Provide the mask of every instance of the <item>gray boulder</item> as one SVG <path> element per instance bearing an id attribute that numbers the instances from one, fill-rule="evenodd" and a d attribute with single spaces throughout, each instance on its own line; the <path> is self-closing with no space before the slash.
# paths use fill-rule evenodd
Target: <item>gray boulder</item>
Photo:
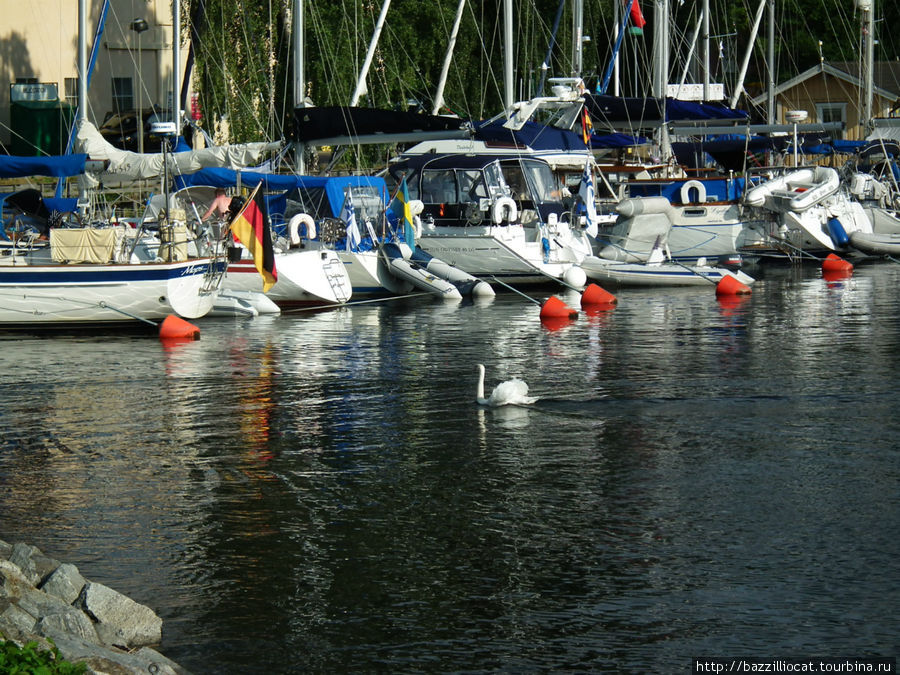
<path id="1" fill-rule="evenodd" d="M 96 629 L 105 636 L 110 634 L 106 631 L 111 628 L 118 639 L 117 644 L 124 642 L 124 646 L 131 648 L 159 644 L 161 640 L 162 621 L 152 610 L 101 584 L 87 581 L 77 601 L 77 606 L 84 610 L 96 623 L 105 627 Z"/>
<path id="2" fill-rule="evenodd" d="M 45 592 L 62 600 L 69 604 L 74 603 L 79 596 L 86 582 L 86 581 L 80 574 L 76 566 L 71 564 L 65 563 L 56 568 L 43 584 L 40 588 Z"/>

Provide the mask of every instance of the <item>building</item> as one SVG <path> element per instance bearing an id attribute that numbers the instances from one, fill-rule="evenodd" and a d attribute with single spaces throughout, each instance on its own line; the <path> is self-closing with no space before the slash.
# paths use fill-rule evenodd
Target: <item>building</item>
<path id="1" fill-rule="evenodd" d="M 34 120 L 39 110 L 59 110 L 60 123 L 77 103 L 78 2 L 71 0 L 0 0 L 4 21 L 0 31 L 0 40 L 5 56 L 0 67 L 0 142 L 9 154 L 29 154 L 11 151 L 30 145 L 33 154 L 52 151 L 30 144 L 28 119 Z M 170 0 L 109 0 L 109 6 L 88 90 L 87 119 L 99 126 L 113 112 L 155 106 L 172 109 L 172 4 Z M 104 0 L 87 0 L 87 47 L 90 55 Z"/>
<path id="2" fill-rule="evenodd" d="M 857 140 L 865 138 L 864 120 L 865 100 L 865 84 L 860 75 L 860 64 L 856 62 L 822 62 L 775 88 L 776 113 L 776 123 L 786 123 L 786 112 L 790 110 L 805 110 L 808 114 L 807 122 L 843 122 L 845 130 L 844 139 Z M 887 117 L 897 114 L 900 101 L 900 61 L 876 62 L 873 68 L 873 94 L 872 111 L 874 117 Z M 767 98 L 765 93 L 752 100 L 755 105 L 765 106 Z"/>

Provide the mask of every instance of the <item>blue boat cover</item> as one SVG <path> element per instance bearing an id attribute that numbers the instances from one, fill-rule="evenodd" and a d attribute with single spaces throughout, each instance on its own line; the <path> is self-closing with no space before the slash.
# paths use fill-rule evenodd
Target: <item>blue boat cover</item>
<path id="1" fill-rule="evenodd" d="M 620 97 L 608 95 L 584 94 L 585 107 L 593 119 L 609 123 L 628 123 L 639 127 L 643 123 L 660 123 L 663 119 L 662 99 L 656 98 Z M 746 120 L 749 116 L 745 111 L 733 109 L 719 103 L 682 101 L 678 99 L 665 98 L 665 121 L 705 120 Z"/>
<path id="2" fill-rule="evenodd" d="M 72 154 L 63 156 L 31 157 L 0 155 L 0 178 L 11 178 L 35 176 L 66 177 L 84 174 L 87 154 Z"/>
<path id="3" fill-rule="evenodd" d="M 334 217 L 338 216 L 344 201 L 347 186 L 353 188 L 363 186 L 375 188 L 381 195 L 384 203 L 388 203 L 388 193 L 386 183 L 382 177 L 361 175 L 328 177 L 287 175 L 240 171 L 240 185 L 254 187 L 261 182 L 264 191 L 285 193 L 296 188 L 307 189 L 324 189 Z M 176 184 L 178 188 L 194 186 L 233 187 L 237 185 L 238 171 L 221 168 L 207 168 L 192 174 L 187 174 L 176 177 Z M 284 207 L 280 205 L 286 195 L 267 196 L 270 213 L 283 213 Z"/>

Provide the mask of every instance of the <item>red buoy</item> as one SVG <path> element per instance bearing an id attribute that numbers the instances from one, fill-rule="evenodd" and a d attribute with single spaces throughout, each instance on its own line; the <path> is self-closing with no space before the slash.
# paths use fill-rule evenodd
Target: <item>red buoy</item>
<path id="1" fill-rule="evenodd" d="M 583 308 L 589 305 L 613 305 L 617 303 L 617 298 L 613 295 L 595 283 L 591 283 L 587 285 L 581 297 L 581 304 Z"/>
<path id="2" fill-rule="evenodd" d="M 822 278 L 829 284 L 846 280 L 852 277 L 853 272 L 852 269 L 838 270 L 834 270 L 822 269 Z"/>
<path id="3" fill-rule="evenodd" d="M 540 315 L 541 319 L 552 318 L 576 318 L 577 312 L 569 307 L 557 297 L 552 296 L 545 301 L 541 307 Z"/>
<path id="4" fill-rule="evenodd" d="M 198 327 L 174 315 L 168 315 L 159 326 L 159 335 L 160 339 L 169 339 L 173 338 L 180 339 L 188 339 L 197 340 L 200 336 L 200 332 Z"/>
<path id="5" fill-rule="evenodd" d="M 853 270 L 853 264 L 843 259 L 835 254 L 831 253 L 822 261 L 822 268 L 823 272 L 848 272 Z"/>
<path id="6" fill-rule="evenodd" d="M 573 324 L 573 319 L 569 317 L 540 317 L 541 325 L 549 331 L 557 331 L 570 325 Z"/>
<path id="7" fill-rule="evenodd" d="M 740 281 L 732 275 L 725 275 L 716 285 L 716 295 L 731 295 L 750 294 L 751 290 L 750 287 Z"/>

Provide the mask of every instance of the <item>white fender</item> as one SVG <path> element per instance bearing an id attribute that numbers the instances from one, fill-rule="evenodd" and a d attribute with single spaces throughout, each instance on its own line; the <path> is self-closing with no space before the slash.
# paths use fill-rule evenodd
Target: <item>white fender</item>
<path id="1" fill-rule="evenodd" d="M 688 204 L 693 202 L 690 199 L 690 191 L 693 189 L 697 189 L 698 193 L 697 203 L 702 203 L 706 201 L 707 195 L 705 185 L 701 182 L 697 180 L 689 180 L 682 185 L 680 192 L 681 200 L 682 204 Z"/>
<path id="2" fill-rule="evenodd" d="M 498 224 L 505 221 L 510 222 L 515 221 L 518 215 L 517 208 L 515 201 L 508 197 L 500 197 L 494 204 L 492 210 L 492 219 L 494 223 Z"/>
<path id="3" fill-rule="evenodd" d="M 423 201 L 416 199 L 411 199 L 408 203 L 410 210 L 411 215 L 415 217 L 421 214 L 424 209 L 424 205 Z"/>
<path id="4" fill-rule="evenodd" d="M 311 240 L 316 238 L 316 229 L 314 219 L 308 214 L 304 213 L 300 213 L 293 216 L 289 222 L 289 226 L 290 241 L 291 245 L 299 245 L 301 242 L 301 237 L 299 233 L 300 224 L 306 225 L 307 239 Z"/>
<path id="5" fill-rule="evenodd" d="M 666 214 L 672 210 L 672 205 L 666 197 L 638 197 L 634 198 L 623 199 L 616 205 L 615 209 L 618 214 L 627 218 L 642 214 L 654 214 L 661 213 Z"/>
<path id="6" fill-rule="evenodd" d="M 413 224 L 416 238 L 420 239 L 422 235 L 422 223 L 421 219 L 419 215 L 413 215 Z"/>

